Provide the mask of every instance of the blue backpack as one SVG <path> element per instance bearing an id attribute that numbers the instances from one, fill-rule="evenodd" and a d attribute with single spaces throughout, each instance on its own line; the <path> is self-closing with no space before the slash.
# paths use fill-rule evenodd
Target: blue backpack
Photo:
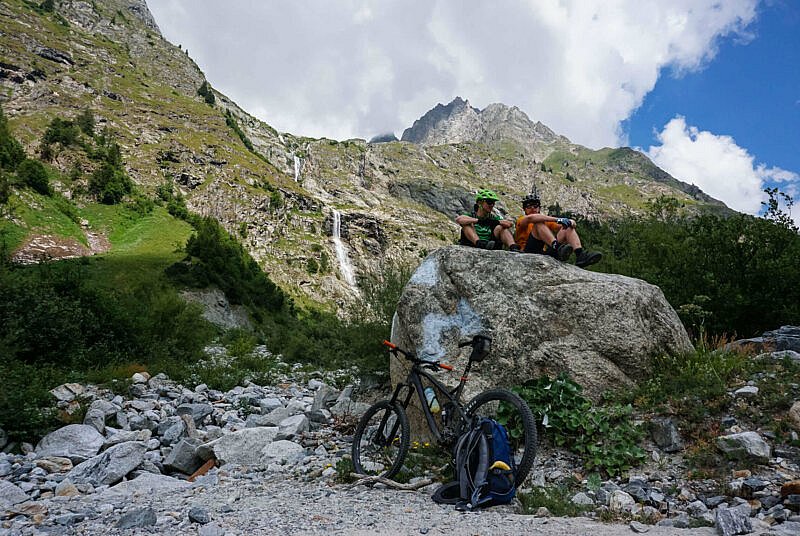
<path id="1" fill-rule="evenodd" d="M 516 490 L 515 478 L 516 466 L 513 458 L 507 432 L 504 426 L 489 418 L 481 418 L 464 434 L 460 437 L 455 448 L 455 481 L 444 484 L 437 489 L 432 498 L 436 502 L 442 504 L 455 504 L 457 510 L 473 510 L 478 508 L 504 504 L 508 504 L 514 498 Z"/>

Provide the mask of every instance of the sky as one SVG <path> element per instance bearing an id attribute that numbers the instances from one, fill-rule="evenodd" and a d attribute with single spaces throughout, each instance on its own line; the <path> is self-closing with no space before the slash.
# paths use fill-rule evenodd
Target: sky
<path id="1" fill-rule="evenodd" d="M 633 146 L 675 177 L 692 184 L 739 211 L 757 215 L 766 196 L 762 189 L 772 186 L 800 198 L 800 0 L 348 0 L 146 0 L 165 38 L 184 47 L 204 72 L 212 86 L 279 131 L 334 139 L 365 138 L 393 131 L 397 136 L 432 107 L 460 96 L 479 109 L 497 101 L 515 107 L 573 141 L 591 148 Z M 791 213 L 800 222 L 800 205 Z"/>

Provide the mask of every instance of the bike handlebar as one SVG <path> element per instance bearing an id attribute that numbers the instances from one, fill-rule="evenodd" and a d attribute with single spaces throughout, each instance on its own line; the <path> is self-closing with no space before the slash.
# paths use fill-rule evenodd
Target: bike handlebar
<path id="1" fill-rule="evenodd" d="M 422 360 L 403 350 L 396 345 L 385 339 L 382 344 L 388 347 L 390 352 L 397 354 L 398 353 L 402 354 L 407 359 L 414 363 L 434 370 L 438 368 L 450 371 L 455 369 L 450 365 L 441 363 L 437 361 L 428 361 Z"/>

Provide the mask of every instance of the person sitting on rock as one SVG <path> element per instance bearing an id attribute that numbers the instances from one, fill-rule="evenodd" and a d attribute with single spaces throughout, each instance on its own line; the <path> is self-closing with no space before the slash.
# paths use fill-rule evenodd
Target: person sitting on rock
<path id="1" fill-rule="evenodd" d="M 501 249 L 504 243 L 512 251 L 520 252 L 520 247 L 516 244 L 509 229 L 513 226 L 513 221 L 502 219 L 493 213 L 495 203 L 500 199 L 491 189 L 480 189 L 476 196 L 476 203 L 472 212 L 459 215 L 455 220 L 461 227 L 459 244 L 484 249 Z"/>
<path id="2" fill-rule="evenodd" d="M 576 266 L 585 267 L 597 263 L 602 257 L 601 253 L 587 251 L 583 248 L 576 229 L 576 223 L 573 219 L 551 217 L 540 213 L 541 203 L 538 193 L 534 192 L 525 197 L 522 204 L 525 215 L 517 218 L 515 238 L 517 246 L 526 253 L 534 253 L 550 255 L 561 261 L 566 261 L 574 251 L 576 255 Z"/>

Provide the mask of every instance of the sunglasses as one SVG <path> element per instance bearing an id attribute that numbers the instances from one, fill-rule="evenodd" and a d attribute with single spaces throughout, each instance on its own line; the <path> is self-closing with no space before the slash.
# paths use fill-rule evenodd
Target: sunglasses
<path id="1" fill-rule="evenodd" d="M 539 208 L 542 206 L 539 204 L 527 204 L 522 208 Z"/>
<path id="2" fill-rule="evenodd" d="M 495 204 L 495 201 L 493 200 L 482 200 L 488 204 L 493 205 Z"/>

